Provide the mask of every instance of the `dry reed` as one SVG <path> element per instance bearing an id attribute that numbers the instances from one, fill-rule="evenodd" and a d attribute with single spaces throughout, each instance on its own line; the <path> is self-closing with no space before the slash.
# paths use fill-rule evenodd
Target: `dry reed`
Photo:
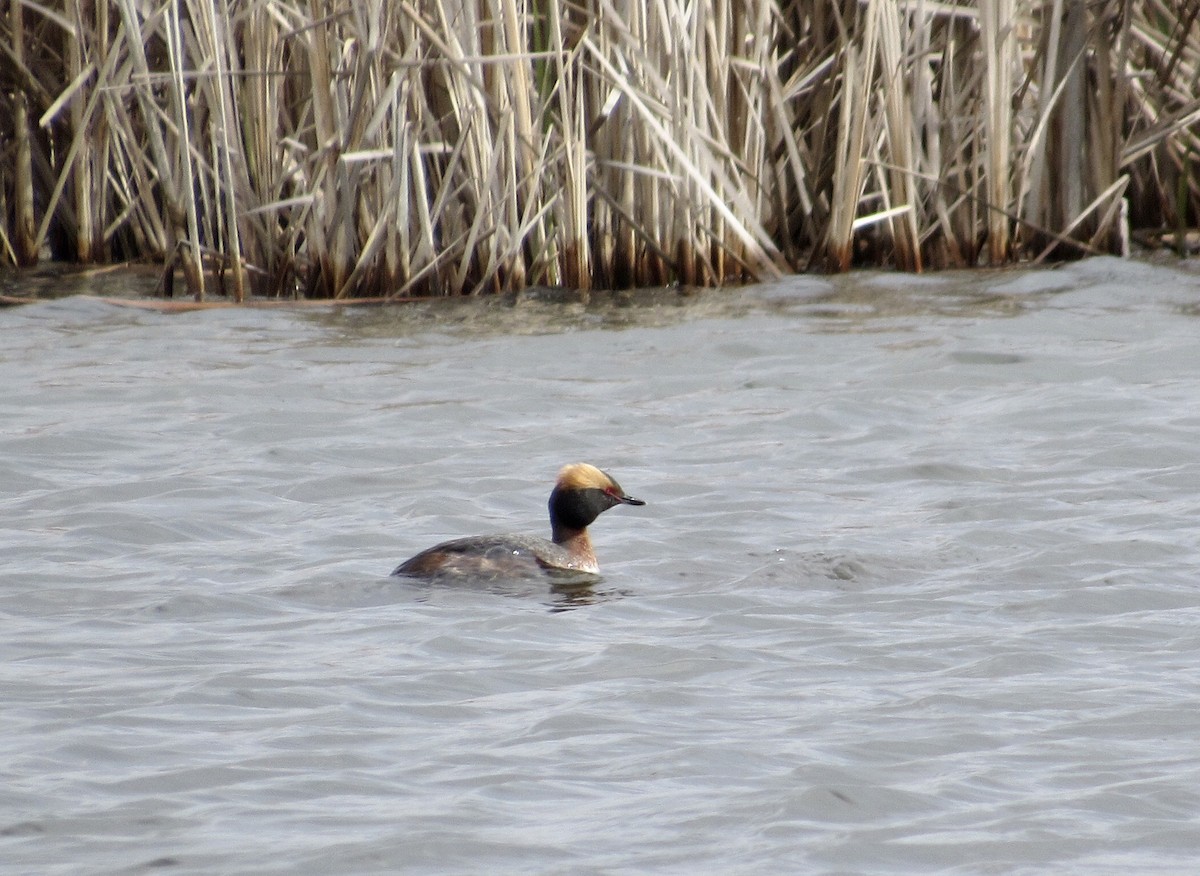
<path id="1" fill-rule="evenodd" d="M 840 271 L 855 263 L 888 264 L 907 270 L 1121 250 L 1130 225 L 1176 230 L 1195 225 L 1200 208 L 1200 13 L 1193 0 L 1044 0 L 842 0 L 824 5 L 787 0 L 345 0 L 332 4 L 306 0 L 191 0 L 46 3 L 12 0 L 0 29 L 0 262 L 162 260 L 168 281 L 178 267 L 190 294 L 330 297 L 501 292 L 534 284 L 617 287 L 674 282 L 711 285 L 772 277 L 815 261 Z"/>

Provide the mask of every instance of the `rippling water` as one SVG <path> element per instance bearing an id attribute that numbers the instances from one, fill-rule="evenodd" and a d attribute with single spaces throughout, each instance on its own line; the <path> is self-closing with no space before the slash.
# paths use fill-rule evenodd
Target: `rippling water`
<path id="1" fill-rule="evenodd" d="M 1200 550 L 1200 279 L 1195 266 L 1092 260 L 1054 270 L 803 278 L 736 292 L 605 296 L 588 306 L 529 298 L 320 313 L 232 310 L 164 316 L 73 298 L 0 311 L 0 655 L 0 859 L 4 873 L 1123 873 L 1192 872 L 1200 847 Z M 398 561 L 440 539 L 500 529 L 545 534 L 545 498 L 558 465 L 581 458 L 605 467 L 648 506 L 610 511 L 593 528 L 605 580 L 591 592 L 427 587 L 386 578 Z"/>

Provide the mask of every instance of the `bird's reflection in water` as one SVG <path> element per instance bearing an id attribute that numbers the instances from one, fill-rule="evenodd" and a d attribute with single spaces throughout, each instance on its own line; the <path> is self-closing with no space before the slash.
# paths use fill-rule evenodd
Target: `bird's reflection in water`
<path id="1" fill-rule="evenodd" d="M 599 586 L 603 579 L 598 576 L 588 576 L 594 579 L 588 582 L 561 583 L 557 582 L 550 586 L 549 593 L 551 600 L 548 605 L 551 612 L 563 612 L 582 607 L 618 600 L 631 595 L 631 591 L 614 588 L 603 588 Z"/>
<path id="2" fill-rule="evenodd" d="M 540 570 L 541 574 L 525 576 L 507 574 L 491 576 L 471 575 L 452 573 L 435 575 L 420 579 L 400 577 L 409 586 L 423 591 L 422 600 L 426 599 L 438 589 L 475 590 L 512 598 L 541 600 L 553 614 L 621 599 L 631 595 L 631 591 L 603 586 L 603 576 L 583 572 L 566 570 Z"/>

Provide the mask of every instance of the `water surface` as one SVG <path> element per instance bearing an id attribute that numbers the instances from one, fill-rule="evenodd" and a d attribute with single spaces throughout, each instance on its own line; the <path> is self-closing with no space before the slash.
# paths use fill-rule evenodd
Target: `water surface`
<path id="1" fill-rule="evenodd" d="M 0 311 L 0 690 L 0 858 L 11 873 L 1128 873 L 1189 873 L 1200 850 L 1198 506 L 1200 502 L 1200 283 L 1195 264 L 1091 260 L 1051 270 L 796 278 L 753 289 L 687 294 L 667 290 L 563 302 L 542 297 L 319 312 L 228 310 L 162 315 L 75 297 Z M 442 538 L 506 530 L 546 534 L 545 499 L 558 466 L 581 459 L 603 466 L 647 506 L 609 511 L 593 528 L 605 580 L 590 590 L 429 588 L 386 577 L 399 561 Z"/>

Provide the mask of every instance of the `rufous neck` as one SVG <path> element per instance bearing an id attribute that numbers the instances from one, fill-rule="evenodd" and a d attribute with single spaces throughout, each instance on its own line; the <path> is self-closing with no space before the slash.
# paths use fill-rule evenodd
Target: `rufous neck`
<path id="1" fill-rule="evenodd" d="M 574 529 L 555 524 L 552 529 L 552 540 L 566 550 L 575 558 L 587 565 L 595 565 L 596 559 L 587 529 Z"/>

